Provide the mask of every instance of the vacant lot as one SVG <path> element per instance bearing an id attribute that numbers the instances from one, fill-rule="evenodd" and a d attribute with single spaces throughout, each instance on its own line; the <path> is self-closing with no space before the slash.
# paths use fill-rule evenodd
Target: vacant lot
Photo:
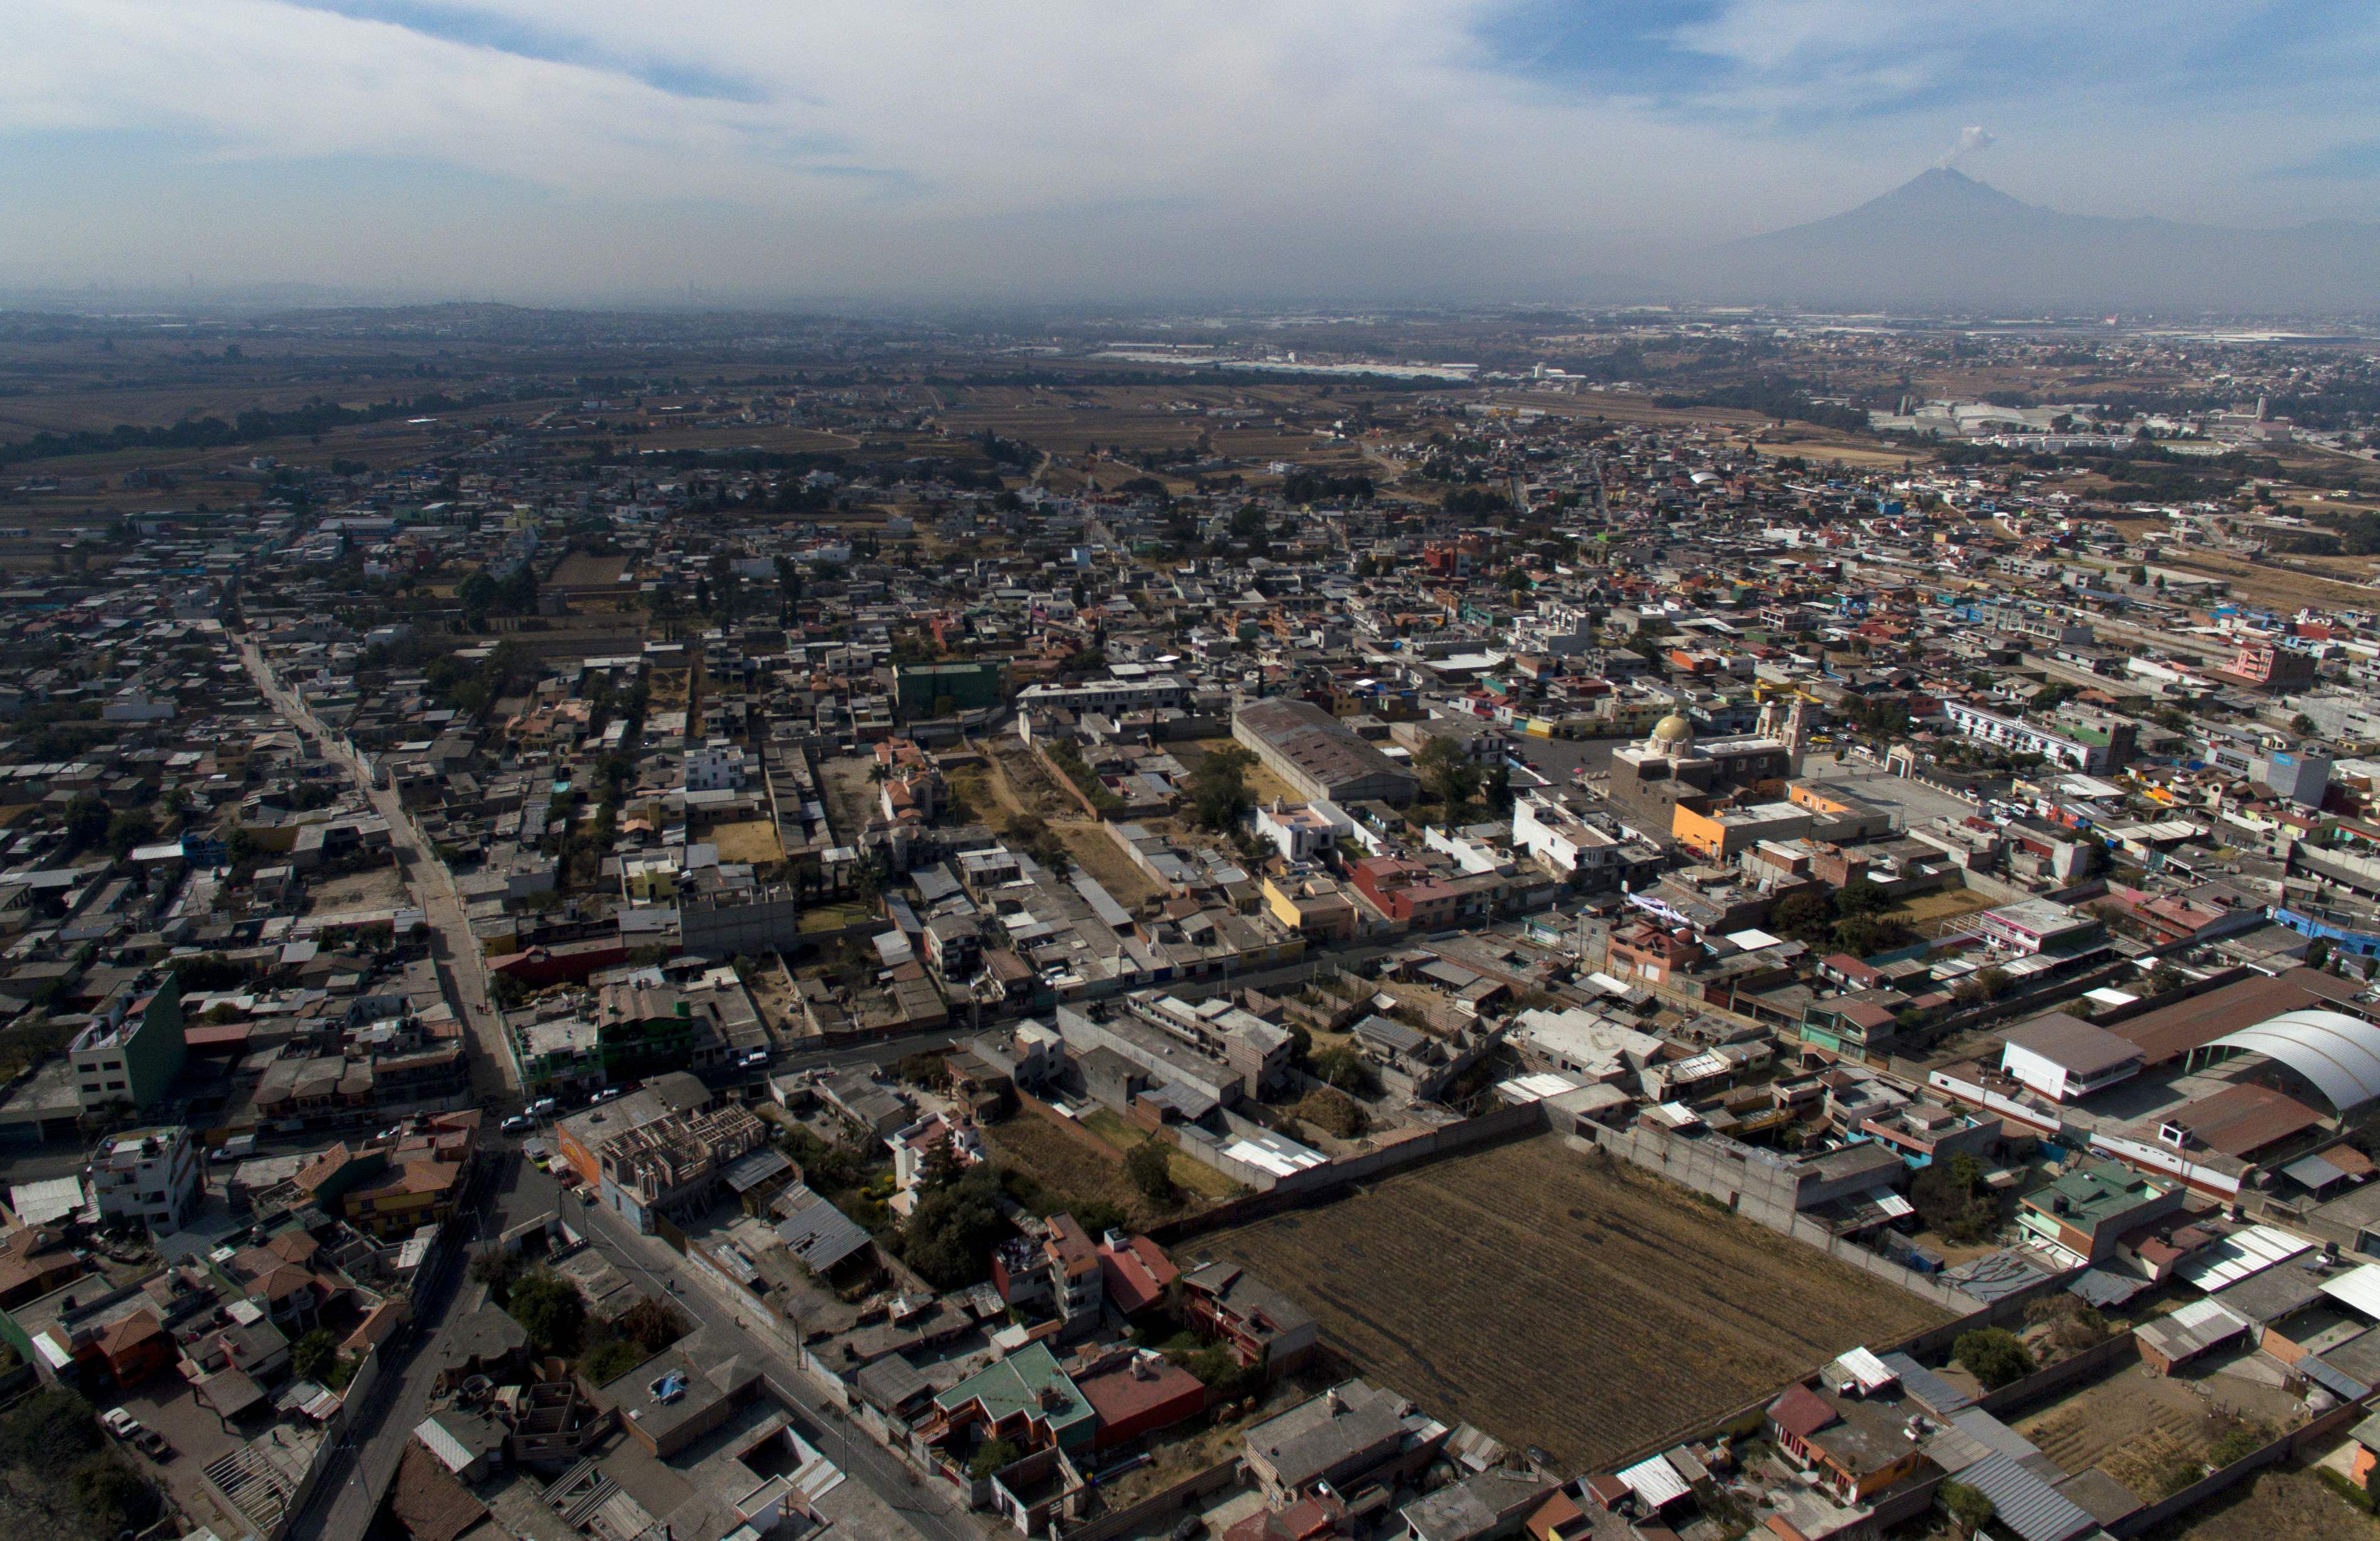
<path id="1" fill-rule="evenodd" d="M 2152 1541 L 2380 1541 L 2380 1520 L 2355 1511 L 2322 1483 L 2312 1469 L 2271 1469 L 2257 1474 L 2190 1514 L 2149 1533 Z"/>
<path id="2" fill-rule="evenodd" d="M 770 863 L 783 860 L 783 852 L 777 826 L 771 819 L 759 819 L 723 822 L 712 825 L 708 831 L 708 841 L 715 845 L 720 861 L 727 862 Z"/>
<path id="3" fill-rule="evenodd" d="M 1065 795 L 1041 764 L 1024 746 L 1001 744 L 990 747 L 984 768 L 954 778 L 977 813 L 1005 835 L 1026 814 L 1040 819 L 1062 843 L 1075 865 L 1096 880 L 1121 905 L 1131 911 L 1152 898 L 1164 896 L 1162 888 L 1131 861 L 1106 833 L 1100 822 L 1083 815 L 1080 806 Z"/>
<path id="4" fill-rule="evenodd" d="M 1908 925 L 1922 937 L 1938 937 L 1955 927 L 1961 918 L 1992 907 L 1994 901 L 1981 891 L 1954 888 L 1916 895 L 1892 910 L 1889 916 Z"/>
<path id="5" fill-rule="evenodd" d="M 2199 1362 L 2177 1377 L 2159 1377 L 2141 1364 L 2127 1364 L 2011 1422 L 2014 1427 L 2067 1472 L 2078 1473 L 2095 1466 L 2145 1501 L 2154 1501 L 2197 1476 L 2199 1467 L 2219 1439 L 2246 1425 L 2274 1432 L 2301 1421 L 2294 1397 L 2248 1376 L 2224 1373 L 2231 1358 Z"/>
<path id="6" fill-rule="evenodd" d="M 1388 1179 L 1321 1208 L 1287 1214 L 1184 1244 L 1176 1261 L 1221 1256 L 1245 1265 L 1317 1314 L 1328 1341 L 1370 1376 L 1449 1420 L 1465 1419 L 1505 1439 L 1544 1447 L 1565 1470 L 1592 1468 L 1777 1389 L 1851 1346 L 1892 1344 L 1945 1318 L 1942 1312 L 1652 1176 L 1542 1138 L 1434 1164 Z"/>
<path id="7" fill-rule="evenodd" d="M 1177 1188 L 1215 1201 L 1245 1192 L 1234 1181 L 1170 1142 L 1161 1142 L 1168 1157 L 1169 1173 Z M 1085 1114 L 1080 1122 L 1085 1129 L 1099 1137 L 1122 1155 L 1152 1137 L 1110 1109 L 1101 1107 Z"/>
<path id="8" fill-rule="evenodd" d="M 1100 1203 L 1115 1206 L 1139 1227 L 1207 1207 L 1198 1189 L 1214 1186 L 1222 1176 L 1175 1151 L 1171 1165 L 1183 1195 L 1170 1206 L 1154 1205 L 1124 1176 L 1120 1153 L 1087 1130 L 1027 1110 L 984 1130 L 989 1155 L 1002 1165 L 1024 1171 L 1038 1182 L 1051 1200 L 1070 1206 Z M 1184 1179 L 1198 1176 L 1197 1185 Z"/>

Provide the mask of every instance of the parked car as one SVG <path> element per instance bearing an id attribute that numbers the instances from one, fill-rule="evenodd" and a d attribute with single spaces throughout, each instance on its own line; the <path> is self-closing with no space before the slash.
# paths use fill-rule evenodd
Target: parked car
<path id="1" fill-rule="evenodd" d="M 100 1421 L 109 1433 L 122 1439 L 131 1440 L 146 1431 L 145 1426 L 120 1406 L 103 1413 Z"/>
<path id="2" fill-rule="evenodd" d="M 500 1132 L 506 1135 L 513 1135 L 524 1133 L 534 1127 L 534 1121 L 525 1115 L 512 1115 L 502 1120 L 500 1123 Z"/>
<path id="3" fill-rule="evenodd" d="M 557 1110 L 558 1103 L 555 1098 L 550 1097 L 532 1101 L 525 1110 L 526 1115 L 532 1119 L 539 1119 L 550 1116 Z"/>
<path id="4" fill-rule="evenodd" d="M 176 1451 L 157 1431 L 142 1426 L 132 1438 L 131 1441 L 152 1460 L 161 1463 L 171 1460 Z"/>
<path id="5" fill-rule="evenodd" d="M 614 1086 L 606 1088 L 596 1093 L 589 1100 L 591 1106 L 606 1103 L 625 1094 L 624 1088 Z"/>

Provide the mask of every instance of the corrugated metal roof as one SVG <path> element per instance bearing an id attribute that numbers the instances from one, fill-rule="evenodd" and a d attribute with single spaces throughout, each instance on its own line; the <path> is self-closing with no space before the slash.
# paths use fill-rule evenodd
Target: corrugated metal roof
<path id="1" fill-rule="evenodd" d="M 2064 1541 L 2097 1527 L 2094 1518 L 2006 1453 L 1995 1453 L 1958 1474 L 1957 1480 L 1982 1492 L 1992 1502 L 1998 1523 L 2017 1534 L 2024 1541 Z"/>
<path id="2" fill-rule="evenodd" d="M 2380 1264 L 2365 1264 L 2339 1277 L 2325 1280 L 2319 1286 L 2324 1294 L 2365 1317 L 2380 1319 Z"/>
<path id="3" fill-rule="evenodd" d="M 414 1436 L 452 1473 L 460 1473 L 471 1464 L 475 1458 L 442 1425 L 434 1414 L 425 1419 L 413 1429 Z"/>
<path id="4" fill-rule="evenodd" d="M 2313 1242 L 2260 1223 L 2234 1232 L 2216 1244 L 2185 1262 L 2178 1271 L 2179 1278 L 2204 1292 L 2214 1292 L 2313 1248 Z"/>
<path id="5" fill-rule="evenodd" d="M 2370 1393 L 2374 1388 L 2317 1355 L 2306 1355 L 2293 1367 L 2310 1380 L 2346 1401 L 2354 1401 Z"/>
<path id="6" fill-rule="evenodd" d="M 1894 1372 L 1874 1353 L 1863 1346 L 1845 1351 L 1829 1366 L 1830 1375 L 1836 1371 L 1855 1381 L 1865 1393 L 1873 1393 L 1890 1384 L 1895 1378 Z"/>
<path id="7" fill-rule="evenodd" d="M 1916 1213 L 1912 1204 L 1888 1186 L 1879 1186 L 1866 1191 L 1864 1197 L 1878 1208 L 1887 1218 L 1895 1219 L 1907 1218 Z"/>
<path id="8" fill-rule="evenodd" d="M 2174 1362 L 2184 1359 L 2248 1329 L 2249 1323 L 2214 1300 L 2202 1300 L 2182 1307 L 2165 1317 L 2143 1323 L 2136 1329 L 2136 1338 Z"/>
<path id="9" fill-rule="evenodd" d="M 1657 1511 L 1665 1505 L 1688 1496 L 1691 1490 L 1684 1480 L 1665 1458 L 1657 1455 L 1616 1474 L 1620 1481 L 1627 1485 L 1648 1509 Z"/>
<path id="10" fill-rule="evenodd" d="M 1973 1398 L 1943 1377 L 1920 1365 L 1914 1358 L 1905 1353 L 1895 1352 L 1879 1355 L 1880 1361 L 1899 1380 L 1906 1392 L 1943 1419 L 1973 1404 Z"/>
<path id="11" fill-rule="evenodd" d="M 2213 1039 L 2208 1046 L 2240 1049 L 2277 1060 L 2313 1083 L 2342 1115 L 2380 1097 L 2380 1026 L 2338 1011 L 2302 1008 Z"/>

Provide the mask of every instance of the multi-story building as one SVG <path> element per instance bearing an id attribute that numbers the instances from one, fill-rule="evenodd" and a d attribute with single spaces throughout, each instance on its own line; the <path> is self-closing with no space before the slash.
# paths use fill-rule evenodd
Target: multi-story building
<path id="1" fill-rule="evenodd" d="M 1285 860 L 1294 863 L 1314 859 L 1354 832 L 1353 819 L 1328 801 L 1291 804 L 1276 801 L 1255 809 L 1257 836 L 1278 848 Z"/>
<path id="2" fill-rule="evenodd" d="M 2069 1256 L 2078 1265 L 2098 1261 L 2111 1255 L 2122 1235 L 2180 1209 L 2185 1195 L 2180 1185 L 2156 1183 L 2115 1161 L 2105 1161 L 2068 1173 L 2021 1199 L 2017 1219 L 2020 1228 L 2041 1244 Z"/>
<path id="3" fill-rule="evenodd" d="M 1463 892 L 1423 863 L 1399 856 L 1379 856 L 1355 863 L 1351 869 L 1351 880 L 1356 890 L 1391 921 L 1404 922 L 1419 932 L 1439 929 L 1454 924 L 1462 909 Z"/>
<path id="4" fill-rule="evenodd" d="M 2312 682 L 2318 672 L 2315 661 L 2306 653 L 2281 646 L 2269 638 L 2251 637 L 2242 641 L 2227 666 L 2215 672 L 2263 690 L 2277 692 L 2299 688 Z"/>
<path id="5" fill-rule="evenodd" d="M 668 1115 L 621 1132 L 597 1148 L 602 1202 L 649 1233 L 655 1229 L 655 1217 L 676 1211 L 700 1210 L 710 1206 L 725 1166 L 766 1143 L 768 1126 L 742 1106 L 731 1105 L 707 1111 Z"/>
<path id="6" fill-rule="evenodd" d="M 667 986 L 613 985 L 600 991 L 597 1008 L 598 1051 L 606 1083 L 615 1086 L 664 1071 L 710 1068 L 724 1062 L 728 1048 L 715 1002 L 697 1000 Z"/>
<path id="7" fill-rule="evenodd" d="M 1147 670 L 1144 666 L 1118 665 L 1110 677 L 1066 684 L 1043 683 L 1027 686 L 1017 693 L 1016 701 L 1020 712 L 1037 708 L 1062 708 L 1075 711 L 1092 710 L 1111 713 L 1120 710 L 1135 710 L 1182 706 L 1188 689 L 1179 675 Z"/>
<path id="8" fill-rule="evenodd" d="M 103 1222 L 139 1222 L 160 1235 L 180 1229 L 197 1208 L 202 1194 L 199 1149 L 187 1126 L 168 1125 L 117 1134 L 100 1142 L 89 1171 L 91 1190 Z"/>
<path id="9" fill-rule="evenodd" d="M 722 741 L 715 740 L 686 755 L 684 788 L 689 792 L 734 791 L 743 785 L 746 772 L 745 755 L 743 748 Z"/>
<path id="10" fill-rule="evenodd" d="M 164 1096 L 183 1068 L 186 1048 L 179 992 L 169 977 L 164 985 L 134 1001 L 120 1020 L 95 1021 L 70 1043 L 68 1055 L 79 1104 L 86 1112 L 114 1106 L 150 1107 Z"/>
<path id="11" fill-rule="evenodd" d="M 903 665 L 895 669 L 895 694 L 899 708 L 905 716 L 928 716 L 953 710 L 968 710 L 998 706 L 1004 691 L 1001 667 L 997 662 L 947 662 L 919 665 Z"/>
<path id="12" fill-rule="evenodd" d="M 2050 762 L 2093 775 L 2118 769 L 2131 759 L 2137 731 L 2130 722 L 2114 722 L 2105 725 L 2073 724 L 2059 728 L 2046 727 L 1957 701 L 1945 701 L 1942 710 L 1951 728 L 1962 736 L 2018 755 L 2036 755 Z"/>
<path id="13" fill-rule="evenodd" d="M 1318 1323 L 1309 1313 L 1235 1264 L 1214 1261 L 1180 1276 L 1180 1306 L 1188 1320 L 1223 1344 L 1242 1366 L 1264 1366 L 1270 1375 L 1288 1374 L 1310 1360 L 1318 1341 Z"/>
<path id="14" fill-rule="evenodd" d="M 1072 1216 L 1058 1214 L 1048 1218 L 1042 1238 L 1012 1237 L 994 1250 L 991 1279 L 1003 1300 L 1012 1305 L 1043 1307 L 1071 1328 L 1096 1318 L 1104 1301 L 1104 1283 L 1098 1246 Z"/>

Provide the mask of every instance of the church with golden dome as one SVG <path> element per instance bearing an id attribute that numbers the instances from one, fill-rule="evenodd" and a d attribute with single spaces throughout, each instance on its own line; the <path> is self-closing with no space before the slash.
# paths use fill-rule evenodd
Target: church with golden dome
<path id="1" fill-rule="evenodd" d="M 1771 733 L 1699 739 L 1693 722 L 1681 712 L 1660 718 L 1644 741 L 1614 750 L 1607 795 L 1632 829 L 1666 845 L 1672 843 L 1676 810 L 1681 805 L 1706 815 L 1737 794 L 1787 779 L 1796 772 L 1799 704 L 1783 737 Z"/>

